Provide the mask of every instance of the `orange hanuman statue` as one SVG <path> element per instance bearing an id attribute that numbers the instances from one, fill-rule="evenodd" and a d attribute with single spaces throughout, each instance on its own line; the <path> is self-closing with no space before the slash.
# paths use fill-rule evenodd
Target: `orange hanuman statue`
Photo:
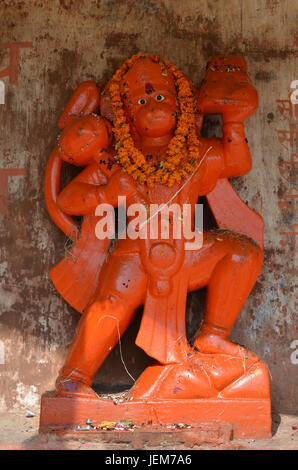
<path id="1" fill-rule="evenodd" d="M 244 120 L 254 113 L 258 104 L 257 94 L 248 76 L 245 61 L 240 57 L 216 57 L 210 63 L 199 91 L 175 65 L 154 56 L 139 54 L 124 62 L 101 93 L 93 81 L 83 82 L 73 94 L 59 121 L 62 133 L 48 163 L 46 174 L 45 194 L 48 211 L 54 221 L 75 243 L 66 257 L 51 270 L 51 277 L 57 289 L 71 306 L 83 313 L 63 367 L 56 382 L 57 396 L 99 399 L 91 387 L 94 375 L 133 319 L 137 308 L 144 304 L 144 311 L 136 342 L 154 361 L 138 379 L 129 393 L 129 398 L 135 400 L 217 398 L 269 398 L 269 382 L 267 368 L 255 354 L 230 341 L 230 331 L 261 271 L 263 252 L 262 240 L 263 226 L 262 218 L 245 205 L 231 187 L 228 178 L 246 174 L 251 168 L 251 157 L 244 131 Z M 217 230 L 203 233 L 203 245 L 195 250 L 185 250 L 185 238 L 175 239 L 171 233 L 168 238 L 119 239 L 111 251 L 109 239 L 99 240 L 94 233 L 98 218 L 95 213 L 98 205 L 106 202 L 117 208 L 119 196 L 126 196 L 127 205 L 135 203 L 166 205 L 171 201 L 180 206 L 190 203 L 193 217 L 199 196 L 206 196 L 218 226 Z M 185 310 L 187 293 L 208 286 L 205 318 L 192 347 L 188 342 L 185 330 Z M 200 135 L 204 114 L 221 113 L 223 121 L 223 138 L 204 138 Z M 86 167 L 60 193 L 60 172 L 63 161 Z M 84 216 L 80 230 L 75 223 L 73 216 Z"/>

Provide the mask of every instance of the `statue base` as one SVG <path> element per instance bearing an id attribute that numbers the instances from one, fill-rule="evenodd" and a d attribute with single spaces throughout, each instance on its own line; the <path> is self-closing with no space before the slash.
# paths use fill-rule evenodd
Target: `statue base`
<path id="1" fill-rule="evenodd" d="M 122 420 L 132 420 L 133 424 L 140 427 L 135 429 L 134 433 L 157 429 L 175 432 L 177 425 L 191 426 L 190 430 L 196 430 L 205 432 L 205 441 L 208 434 L 208 428 L 212 436 L 221 436 L 225 440 L 251 438 L 255 439 L 271 437 L 271 408 L 270 399 L 243 399 L 239 398 L 229 399 L 206 399 L 166 400 L 142 401 L 126 400 L 117 403 L 110 399 L 100 399 L 77 398 L 59 396 L 54 392 L 47 392 L 42 396 L 41 403 L 40 425 L 39 432 L 44 433 L 50 432 L 68 434 L 74 433 L 78 435 L 86 434 L 86 420 L 91 419 L 93 423 L 98 424 L 104 421 L 115 422 Z M 128 431 L 107 431 L 108 433 L 124 435 Z M 103 432 L 90 429 L 87 435 Z"/>

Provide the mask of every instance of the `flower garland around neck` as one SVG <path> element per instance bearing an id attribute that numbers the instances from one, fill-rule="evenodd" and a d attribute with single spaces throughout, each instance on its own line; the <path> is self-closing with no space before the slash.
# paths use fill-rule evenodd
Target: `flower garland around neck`
<path id="1" fill-rule="evenodd" d="M 158 56 L 151 56 L 140 53 L 130 58 L 119 68 L 110 81 L 108 85 L 111 101 L 113 116 L 113 132 L 115 137 L 117 148 L 118 160 L 123 169 L 129 173 L 133 178 L 142 184 L 147 184 L 150 188 L 157 184 L 164 184 L 170 187 L 179 182 L 190 173 L 194 171 L 200 159 L 199 145 L 200 144 L 196 134 L 195 123 L 195 101 L 189 80 L 176 66 L 167 61 L 163 62 Z M 148 162 L 142 152 L 136 148 L 130 132 L 130 128 L 126 118 L 120 91 L 120 83 L 127 71 L 131 68 L 135 61 L 144 57 L 148 57 L 161 65 L 162 72 L 165 76 L 169 72 L 173 74 L 177 90 L 179 111 L 178 120 L 174 134 L 169 144 L 165 155 L 158 167 Z"/>

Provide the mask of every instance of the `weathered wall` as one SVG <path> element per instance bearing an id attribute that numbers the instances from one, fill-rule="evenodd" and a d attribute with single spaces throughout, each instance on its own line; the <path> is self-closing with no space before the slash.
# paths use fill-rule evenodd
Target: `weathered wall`
<path id="1" fill-rule="evenodd" d="M 297 122 L 294 106 L 276 100 L 288 100 L 291 81 L 297 79 L 295 37 L 297 11 L 294 0 L 126 0 L 35 0 L 2 0 L 0 4 L 0 77 L 5 85 L 5 104 L 0 104 L 0 214 L 1 265 L 0 321 L 0 405 L 7 408 L 37 405 L 42 392 L 52 386 L 69 344 L 79 317 L 56 293 L 49 280 L 48 271 L 64 254 L 65 238 L 49 219 L 43 200 L 43 181 L 46 162 L 57 137 L 57 119 L 75 87 L 83 80 L 95 79 L 101 87 L 125 58 L 139 51 L 158 54 L 177 64 L 199 85 L 208 59 L 217 54 L 241 54 L 245 56 L 260 99 L 260 105 L 256 114 L 247 120 L 246 130 L 254 162 L 250 175 L 232 181 L 242 198 L 265 218 L 265 259 L 262 277 L 258 281 L 233 330 L 233 339 L 253 350 L 269 365 L 272 377 L 272 395 L 274 409 L 295 414 L 298 410 L 298 368 L 293 341 L 298 339 L 294 288 L 295 274 L 293 233 L 298 226 L 295 218 L 294 139 L 282 142 L 281 130 L 293 130 Z M 116 348 L 96 379 L 101 385 L 126 386 L 131 385 Z M 123 340 L 123 356 L 131 373 L 136 377 L 148 361 L 143 352 L 130 343 L 138 330 L 135 323 Z M 193 331 L 203 297 L 194 293 L 189 299 L 189 320 Z M 19 42 L 26 43 L 19 51 L 19 60 L 7 46 Z M 9 56 L 12 65 L 10 78 L 4 70 L 9 64 Z M 65 178 L 69 177 L 71 169 L 65 168 Z M 287 245 L 284 232 L 290 232 Z M 294 204 L 286 208 L 283 202 Z M 294 134 L 283 134 L 288 138 Z"/>

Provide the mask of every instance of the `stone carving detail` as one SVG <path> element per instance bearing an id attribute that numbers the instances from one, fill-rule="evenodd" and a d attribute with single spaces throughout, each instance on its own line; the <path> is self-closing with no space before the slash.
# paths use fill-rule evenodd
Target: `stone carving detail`
<path id="1" fill-rule="evenodd" d="M 56 382 L 57 397 L 100 400 L 91 387 L 94 375 L 133 319 L 137 308 L 144 303 L 144 311 L 136 342 L 153 360 L 152 365 L 145 370 L 128 394 L 127 399 L 139 402 L 210 399 L 220 402 L 227 400 L 270 400 L 268 370 L 255 354 L 230 341 L 230 332 L 261 270 L 263 255 L 263 222 L 261 217 L 245 205 L 231 187 L 228 178 L 246 174 L 251 169 L 251 157 L 244 131 L 244 120 L 257 110 L 258 98 L 247 72 L 246 62 L 240 57 L 216 57 L 209 62 L 205 78 L 199 91 L 177 67 L 155 56 L 139 54 L 125 62 L 101 92 L 93 81 L 81 83 L 67 105 L 59 121 L 62 133 L 48 163 L 46 173 L 45 194 L 48 210 L 53 220 L 75 243 L 66 257 L 51 270 L 52 281 L 65 300 L 82 314 L 65 362 Z M 171 232 L 166 240 L 160 236 L 161 223 L 160 213 L 157 238 L 119 239 L 109 251 L 110 239 L 97 239 L 95 231 L 99 218 L 95 213 L 97 206 L 105 203 L 117 208 L 119 197 L 125 197 L 127 205 L 141 204 L 148 209 L 152 203 L 166 206 L 171 202 L 181 208 L 190 203 L 192 218 L 199 196 L 206 196 L 218 226 L 217 230 L 204 232 L 202 244 L 198 249 L 185 249 L 185 237 L 176 240 Z M 188 344 L 185 329 L 185 309 L 187 292 L 208 287 L 205 317 L 193 345 Z M 202 138 L 201 131 L 204 114 L 221 113 L 223 121 L 223 138 Z M 86 168 L 60 192 L 60 174 L 63 161 Z M 72 216 L 84 216 L 80 229 Z"/>

